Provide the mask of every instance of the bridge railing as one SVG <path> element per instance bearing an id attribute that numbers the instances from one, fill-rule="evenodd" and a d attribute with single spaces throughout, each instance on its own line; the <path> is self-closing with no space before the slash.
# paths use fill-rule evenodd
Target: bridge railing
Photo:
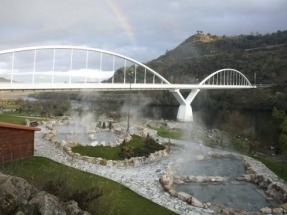
<path id="1" fill-rule="evenodd" d="M 23 83 L 39 84 L 40 83 L 49 83 L 53 84 L 62 83 L 81 83 L 85 84 L 92 83 L 132 83 L 155 84 L 159 83 L 166 84 L 170 84 L 164 77 L 145 65 L 129 57 L 105 50 L 85 47 L 71 46 L 37 46 L 35 47 L 30 47 L 6 50 L 0 51 L 0 83 L 3 82 L 12 84 Z"/>

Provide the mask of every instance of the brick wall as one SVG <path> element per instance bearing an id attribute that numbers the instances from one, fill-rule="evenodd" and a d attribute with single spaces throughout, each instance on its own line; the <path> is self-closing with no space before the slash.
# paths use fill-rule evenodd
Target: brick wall
<path id="1" fill-rule="evenodd" d="M 33 156 L 34 148 L 34 131 L 32 130 L 27 130 L 11 128 L 0 127 L 0 163 L 13 160 L 16 160 L 21 158 Z"/>

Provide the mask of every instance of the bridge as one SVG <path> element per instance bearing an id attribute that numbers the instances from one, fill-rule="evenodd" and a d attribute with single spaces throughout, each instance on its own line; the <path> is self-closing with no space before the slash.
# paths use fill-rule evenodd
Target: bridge
<path id="1" fill-rule="evenodd" d="M 171 92 L 180 104 L 177 116 L 177 119 L 181 121 L 192 121 L 193 119 L 191 104 L 194 99 L 201 89 L 246 89 L 255 88 L 243 73 L 234 69 L 222 69 L 214 72 L 208 76 L 198 84 L 172 84 L 158 73 L 149 67 L 129 57 L 113 52 L 94 48 L 75 46 L 36 46 L 34 47 L 29 47 L 12 49 L 0 51 L 0 91 L 29 90 L 35 90 L 39 91 L 48 90 L 86 90 L 109 91 L 118 91 L 122 90 L 126 91 L 137 90 L 166 90 Z M 185 99 L 179 90 L 190 90 L 189 94 Z"/>

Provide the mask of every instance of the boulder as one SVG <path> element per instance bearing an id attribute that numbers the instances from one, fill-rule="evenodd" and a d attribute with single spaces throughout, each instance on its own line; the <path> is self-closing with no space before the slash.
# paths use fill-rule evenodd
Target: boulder
<path id="1" fill-rule="evenodd" d="M 6 195 L 8 194 L 14 197 L 17 201 L 24 202 L 28 201 L 29 197 L 30 198 L 32 191 L 32 186 L 25 180 L 19 177 L 9 176 L 1 175 L 0 178 L 1 178 L 0 181 L 1 182 L 0 187 L 0 194 L 2 195 Z"/>
<path id="2" fill-rule="evenodd" d="M 111 160 L 107 160 L 106 165 L 106 166 L 111 167 L 113 166 L 113 161 Z"/>
<path id="3" fill-rule="evenodd" d="M 177 194 L 178 198 L 182 200 L 183 201 L 187 201 L 191 196 L 192 198 L 192 196 L 184 192 L 178 192 Z"/>
<path id="4" fill-rule="evenodd" d="M 192 205 L 196 207 L 205 208 L 204 204 L 200 201 L 194 197 L 192 197 L 191 204 Z"/>
<path id="5" fill-rule="evenodd" d="M 176 197 L 177 197 L 177 192 L 173 189 L 169 189 L 168 191 L 171 196 Z"/>
<path id="6" fill-rule="evenodd" d="M 160 178 L 160 182 L 162 185 L 163 186 L 167 185 L 170 186 L 173 184 L 173 177 L 169 175 L 163 174 Z"/>
<path id="7" fill-rule="evenodd" d="M 195 155 L 195 159 L 200 160 L 204 160 L 204 155 Z"/>
<path id="8" fill-rule="evenodd" d="M 64 205 L 65 210 L 68 215 L 91 215 L 90 213 L 83 211 L 78 207 L 78 203 L 72 200 L 67 202 Z"/>
<path id="9" fill-rule="evenodd" d="M 284 209 L 286 212 L 287 210 L 287 203 L 283 204 L 279 206 Z"/>
<path id="10" fill-rule="evenodd" d="M 285 212 L 284 209 L 280 208 L 273 208 L 272 211 L 273 214 L 283 214 Z"/>
<path id="11" fill-rule="evenodd" d="M 142 163 L 141 158 L 134 158 L 133 161 L 135 167 L 140 166 Z"/>
<path id="12" fill-rule="evenodd" d="M 272 213 L 272 209 L 268 207 L 264 207 L 266 208 L 261 208 L 260 211 L 267 214 L 271 214 Z"/>
<path id="13" fill-rule="evenodd" d="M 3 194 L 5 195 L 0 195 L 0 214 L 14 214 L 17 208 L 20 203 L 16 198 L 16 197 L 10 194 Z"/>
<path id="14" fill-rule="evenodd" d="M 38 209 L 41 214 L 42 215 L 66 215 L 66 213 L 64 209 L 62 208 L 58 198 L 57 197 L 47 193 L 43 191 L 41 191 L 32 198 L 29 202 L 31 204 L 36 204 L 38 207 Z"/>

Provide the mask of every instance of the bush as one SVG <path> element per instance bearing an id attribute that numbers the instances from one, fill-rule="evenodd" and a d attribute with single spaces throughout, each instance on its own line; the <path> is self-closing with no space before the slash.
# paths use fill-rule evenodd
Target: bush
<path id="1" fill-rule="evenodd" d="M 128 143 L 123 144 L 120 155 L 123 159 L 128 158 L 128 159 L 132 157 L 141 157 L 143 156 L 148 157 L 150 154 L 160 150 L 163 150 L 165 147 L 159 144 L 149 137 L 144 138 L 134 135 L 133 134 L 133 139 Z M 129 144 L 138 144 L 138 146 L 136 148 L 134 145 L 130 146 Z M 134 143 L 132 142 L 133 140 L 134 142 Z"/>
<path id="2" fill-rule="evenodd" d="M 112 160 L 120 160 L 129 159 L 132 157 L 139 157 L 143 156 L 148 157 L 150 154 L 160 150 L 163 150 L 165 147 L 159 144 L 151 138 L 147 137 L 146 138 L 135 135 L 133 135 L 131 141 L 127 142 L 124 141 L 121 145 L 116 147 L 102 146 L 76 146 L 71 148 L 74 153 L 78 153 L 84 156 L 95 157 L 101 157 L 105 159 Z"/>
<path id="3" fill-rule="evenodd" d="M 73 191 L 67 187 L 67 184 L 65 179 L 60 179 L 60 178 L 56 180 L 48 180 L 43 186 L 43 190 L 44 190 L 49 193 L 59 197 L 62 201 L 67 201 L 72 200 L 76 201 L 81 209 L 86 210 L 89 203 L 103 195 L 102 194 L 102 192 L 99 188 L 95 187 L 84 190 L 77 190 Z"/>

